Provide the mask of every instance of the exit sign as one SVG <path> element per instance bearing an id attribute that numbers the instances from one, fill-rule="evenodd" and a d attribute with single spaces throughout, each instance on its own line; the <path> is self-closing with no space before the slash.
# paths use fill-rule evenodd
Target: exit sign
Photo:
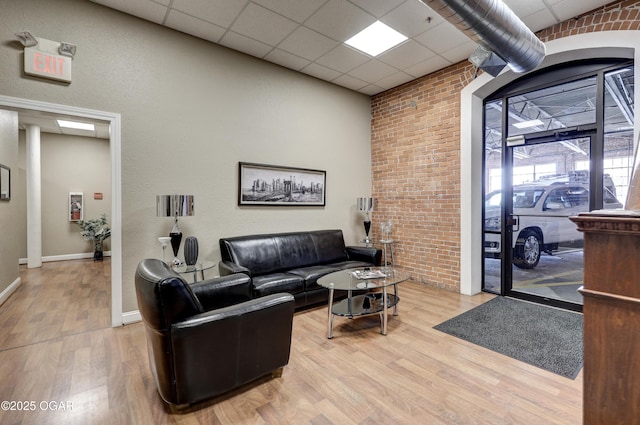
<path id="1" fill-rule="evenodd" d="M 72 58 L 55 54 L 40 50 L 36 47 L 28 47 L 24 49 L 24 66 L 25 74 L 31 75 L 54 80 L 66 82 L 71 82 L 71 78 Z"/>

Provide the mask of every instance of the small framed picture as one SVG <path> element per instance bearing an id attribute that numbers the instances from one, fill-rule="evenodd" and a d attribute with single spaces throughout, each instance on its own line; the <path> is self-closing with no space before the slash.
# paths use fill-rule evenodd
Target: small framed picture
<path id="1" fill-rule="evenodd" d="M 83 192 L 69 192 L 69 221 L 74 222 L 78 221 L 83 220 Z"/>
<path id="2" fill-rule="evenodd" d="M 9 201 L 11 198 L 11 178 L 10 174 L 11 172 L 10 168 L 4 165 L 0 164 L 0 200 L 5 200 Z"/>

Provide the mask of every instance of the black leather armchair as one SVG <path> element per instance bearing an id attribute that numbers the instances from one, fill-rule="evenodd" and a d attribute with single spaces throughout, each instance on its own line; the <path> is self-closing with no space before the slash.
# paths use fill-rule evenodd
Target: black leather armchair
<path id="1" fill-rule="evenodd" d="M 145 325 L 150 366 L 159 393 L 163 400 L 178 408 L 216 396 L 262 376 L 281 370 L 289 361 L 294 303 L 294 298 L 290 294 L 280 293 L 251 300 L 251 289 L 249 276 L 239 274 L 211 279 L 189 285 L 163 262 L 155 259 L 146 259 L 138 264 L 135 279 L 135 289 L 140 312 Z"/>

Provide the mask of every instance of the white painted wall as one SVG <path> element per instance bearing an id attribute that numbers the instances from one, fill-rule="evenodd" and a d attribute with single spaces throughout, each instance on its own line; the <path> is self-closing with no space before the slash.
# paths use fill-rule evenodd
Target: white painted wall
<path id="1" fill-rule="evenodd" d="M 12 287 L 16 288 L 19 282 L 18 253 L 9 241 L 16 240 L 18 236 L 18 228 L 17 224 L 18 214 L 18 204 L 14 199 L 0 201 L 0 304 L 9 294 L 4 295 L 6 289 Z M 11 171 L 11 197 L 15 186 L 15 179 L 18 162 L 18 116 L 16 112 L 0 110 L 0 164 L 9 167 Z"/>

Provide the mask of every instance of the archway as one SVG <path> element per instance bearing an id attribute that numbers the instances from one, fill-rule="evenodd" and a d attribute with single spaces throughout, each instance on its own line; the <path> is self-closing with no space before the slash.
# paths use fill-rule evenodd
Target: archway
<path id="1" fill-rule="evenodd" d="M 482 186 L 483 176 L 482 172 L 483 148 L 483 98 L 523 75 L 507 71 L 494 78 L 484 73 L 461 91 L 461 151 L 460 155 L 461 169 L 461 214 L 460 293 L 470 295 L 481 292 L 483 247 L 482 243 Z M 616 57 L 634 59 L 636 68 L 640 60 L 640 42 L 635 31 L 612 31 L 576 35 L 547 42 L 547 56 L 538 70 L 557 64 L 575 60 L 604 57 Z M 634 140 L 638 140 L 640 132 L 640 124 L 637 119 L 634 128 Z M 638 102 L 639 94 L 634 92 L 634 103 Z M 640 77 L 639 73 L 635 72 L 636 85 Z"/>

